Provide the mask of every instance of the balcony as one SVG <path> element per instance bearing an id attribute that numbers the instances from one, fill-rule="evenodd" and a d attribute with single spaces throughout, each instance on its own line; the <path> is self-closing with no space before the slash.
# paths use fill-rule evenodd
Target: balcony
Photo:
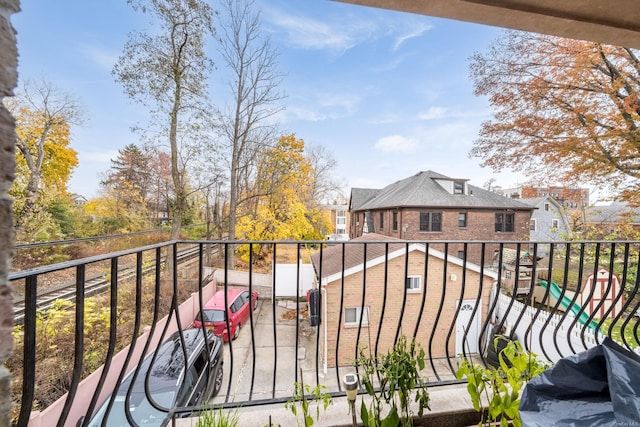
<path id="1" fill-rule="evenodd" d="M 236 337 L 224 343 L 224 372 L 221 392 L 209 401 L 208 407 L 239 408 L 243 411 L 268 405 L 283 405 L 292 395 L 295 382 L 323 386 L 335 399 L 346 395 L 341 381 L 346 373 L 358 373 L 353 363 L 362 347 L 372 354 L 386 353 L 401 336 L 415 337 L 429 358 L 424 373 L 430 392 L 462 383 L 454 377 L 459 354 L 487 364 L 487 344 L 496 332 L 519 340 L 525 348 L 552 362 L 601 343 L 607 335 L 630 350 L 639 348 L 638 327 L 640 242 L 466 242 L 374 240 L 341 242 L 270 242 L 174 241 L 12 273 L 10 277 L 15 294 L 16 350 L 8 365 L 14 377 L 14 418 L 18 425 L 87 425 L 92 415 L 147 353 L 151 355 L 166 336 L 191 327 L 196 316 L 217 289 L 240 288 L 258 292 L 258 303 Z M 524 271 L 531 279 L 525 292 L 520 282 L 515 293 L 506 283 L 503 254 L 509 251 L 530 253 L 531 262 L 521 266 L 517 258 L 510 273 L 519 278 Z M 163 407 L 164 422 L 197 414 L 203 407 Z M 544 244 L 548 257 L 537 257 L 538 246 Z M 470 260 L 451 255 L 450 246 L 457 248 L 456 255 L 469 254 Z M 461 254 L 457 249 L 462 243 L 466 249 Z"/>

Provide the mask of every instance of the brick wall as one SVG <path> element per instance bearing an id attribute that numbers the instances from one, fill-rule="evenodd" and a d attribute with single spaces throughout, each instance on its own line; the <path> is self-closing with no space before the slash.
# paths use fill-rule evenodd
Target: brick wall
<path id="1" fill-rule="evenodd" d="M 344 292 L 340 280 L 326 285 L 327 315 L 325 320 L 327 331 L 327 366 L 334 367 L 337 359 L 340 366 L 353 364 L 356 357 L 356 349 L 365 347 L 374 350 L 379 330 L 380 334 L 378 352 L 385 352 L 393 346 L 402 306 L 404 292 L 405 266 L 405 257 L 401 256 L 388 261 L 387 288 L 385 293 L 385 264 L 370 267 L 366 272 L 366 279 L 363 271 L 345 277 Z M 448 263 L 446 279 L 443 275 L 444 264 L 442 260 L 433 256 L 429 257 L 427 281 L 424 280 L 424 268 L 425 254 L 420 251 L 412 251 L 409 256 L 408 275 L 421 277 L 421 290 L 416 293 L 407 293 L 405 309 L 402 319 L 401 334 L 412 337 L 421 309 L 423 294 L 426 290 L 426 298 L 417 337 L 422 347 L 428 352 L 428 343 L 433 330 L 433 337 L 431 358 L 445 357 L 447 348 L 450 355 L 455 355 L 455 334 L 447 344 L 446 338 L 456 310 L 456 302 L 461 299 L 474 299 L 478 296 L 479 274 L 468 270 L 463 296 L 461 295 L 462 283 L 462 267 Z M 369 324 L 361 329 L 359 338 L 357 326 L 345 326 L 344 308 L 361 306 L 363 295 L 363 284 L 365 280 L 365 305 L 369 307 Z M 494 279 L 484 276 L 482 314 L 486 313 L 488 306 L 488 296 Z M 338 331 L 341 296 L 343 301 L 342 323 Z M 444 290 L 445 297 L 441 314 L 437 317 Z M 383 316 L 382 307 L 386 296 L 386 303 Z M 339 352 L 336 360 L 336 349 L 339 345 Z M 322 334 L 326 330 L 322 327 Z"/>
<path id="2" fill-rule="evenodd" d="M 392 210 L 372 211 L 376 233 L 409 240 L 529 240 L 529 229 L 530 211 L 515 211 L 515 228 L 513 233 L 495 233 L 495 213 L 507 211 L 498 210 L 440 209 L 417 208 L 419 209 L 402 209 L 398 211 L 398 230 L 392 230 Z M 420 231 L 420 212 L 442 212 L 442 232 L 426 232 Z M 467 212 L 467 227 L 458 227 L 458 217 L 460 212 Z M 380 212 L 384 215 L 384 226 L 380 228 Z"/>
<path id="3" fill-rule="evenodd" d="M 393 210 L 382 210 L 372 211 L 376 233 L 400 239 L 425 241 L 449 240 L 480 241 L 529 241 L 529 224 L 531 216 L 531 211 L 515 211 L 515 221 L 514 232 L 495 232 L 495 213 L 507 211 L 472 209 L 440 209 L 412 208 L 412 209 L 398 209 L 398 225 L 397 230 L 393 230 Z M 442 232 L 426 232 L 420 231 L 420 212 L 442 212 Z M 481 257 L 481 249 L 479 245 L 472 245 L 467 248 L 467 260 L 476 263 L 480 263 Z M 448 251 L 449 255 L 458 256 L 459 252 L 464 250 L 464 244 L 454 244 L 449 246 Z M 467 212 L 467 227 L 459 227 L 458 221 L 460 212 Z M 484 259 L 488 262 L 493 255 L 494 247 L 487 247 Z M 381 228 L 380 219 L 380 212 L 383 216 L 383 223 Z M 439 250 L 443 250 L 442 246 L 433 246 Z M 361 229 L 355 237 L 362 235 Z M 362 211 L 354 214 L 362 216 Z"/>
<path id="4" fill-rule="evenodd" d="M 11 333 L 13 328 L 12 297 L 11 287 L 8 281 L 8 274 L 10 270 L 10 260 L 13 253 L 13 218 L 10 199 L 7 192 L 14 178 L 15 166 L 15 129 L 13 119 L 0 102 L 0 427 L 10 426 L 11 399 L 10 386 L 11 380 L 10 373 L 5 369 L 4 364 L 13 351 L 13 341 Z M 0 0 L 0 100 L 7 96 L 12 96 L 17 83 L 17 51 L 15 33 L 10 21 L 11 15 L 19 11 L 19 0 Z"/>

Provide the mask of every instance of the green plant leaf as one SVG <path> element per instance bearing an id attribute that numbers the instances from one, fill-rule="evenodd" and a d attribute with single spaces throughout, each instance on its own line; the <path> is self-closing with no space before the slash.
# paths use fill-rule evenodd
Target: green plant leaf
<path id="1" fill-rule="evenodd" d="M 397 409 L 394 404 L 388 414 L 382 422 L 381 427 L 397 427 L 400 422 L 400 418 L 397 412 Z"/>
<path id="2" fill-rule="evenodd" d="M 307 427 L 311 427 L 314 423 L 314 419 L 310 415 L 306 415 L 305 418 L 305 426 Z"/>
<path id="3" fill-rule="evenodd" d="M 369 418 L 367 408 L 365 403 L 364 400 L 363 400 L 361 404 L 360 416 L 362 421 L 365 426 L 368 426 L 369 424 Z"/>

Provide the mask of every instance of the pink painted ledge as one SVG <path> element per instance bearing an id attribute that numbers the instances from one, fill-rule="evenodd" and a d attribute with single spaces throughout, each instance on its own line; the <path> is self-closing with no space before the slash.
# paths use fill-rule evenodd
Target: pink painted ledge
<path id="1" fill-rule="evenodd" d="M 79 384 L 65 426 L 75 426 L 80 418 L 84 416 L 89 405 L 94 392 L 97 387 L 103 367 L 100 367 Z M 141 358 L 146 341 L 150 339 L 149 353 L 157 347 L 163 330 L 167 322 L 168 316 L 157 322 L 153 337 L 150 337 L 151 326 L 145 326 L 141 335 L 137 340 L 132 356 L 125 372 L 129 372 Z M 51 405 L 42 411 L 32 411 L 28 427 L 49 427 L 57 424 L 67 398 L 67 393 Z M 178 310 L 182 328 L 187 328 L 191 326 L 200 306 L 198 293 L 192 293 L 191 297 L 180 305 Z M 130 346 L 127 346 L 114 356 L 112 360 L 110 370 L 115 373 L 119 373 L 124 365 Z M 98 406 L 111 393 L 117 381 L 118 374 L 107 376 L 98 400 Z M 203 288 L 202 297 L 203 304 L 207 302 L 215 293 L 217 286 L 216 280 L 214 279 Z M 169 336 L 178 329 L 175 315 L 172 319 L 169 325 L 165 336 Z"/>

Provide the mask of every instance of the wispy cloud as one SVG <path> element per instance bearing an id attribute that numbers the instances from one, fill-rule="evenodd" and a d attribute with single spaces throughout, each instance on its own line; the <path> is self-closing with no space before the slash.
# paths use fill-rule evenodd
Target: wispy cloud
<path id="1" fill-rule="evenodd" d="M 99 67 L 106 70 L 111 71 L 118 58 L 118 53 L 114 53 L 107 50 L 98 46 L 92 45 L 86 45 L 82 47 L 82 53 L 90 62 L 95 64 Z"/>
<path id="2" fill-rule="evenodd" d="M 471 146 L 474 140 L 477 138 L 480 122 L 476 122 L 467 120 L 461 120 L 448 123 L 423 130 L 423 135 L 429 142 L 430 147 L 449 152 L 453 149 L 463 149 L 465 153 Z"/>
<path id="3" fill-rule="evenodd" d="M 417 114 L 418 120 L 427 121 L 439 119 L 448 119 L 455 118 L 453 119 L 468 118 L 480 118 L 487 117 L 492 112 L 488 109 L 470 110 L 457 109 L 452 109 L 445 107 L 435 106 Z"/>
<path id="4" fill-rule="evenodd" d="M 289 107 L 287 108 L 285 116 L 293 117 L 294 120 L 301 120 L 313 122 L 318 122 L 326 120 L 331 118 L 327 113 L 320 111 L 316 109 L 312 109 L 307 107 L 295 107 Z"/>
<path id="5" fill-rule="evenodd" d="M 78 156 L 80 163 L 110 163 L 112 159 L 116 159 L 119 153 L 118 150 L 108 150 L 110 151 L 98 152 L 79 152 Z"/>
<path id="6" fill-rule="evenodd" d="M 438 119 L 446 117 L 447 113 L 447 109 L 443 107 L 430 107 L 427 111 L 418 113 L 418 118 L 421 120 L 431 120 Z"/>
<path id="7" fill-rule="evenodd" d="M 416 22 L 415 26 L 410 26 L 409 31 L 396 37 L 393 47 L 393 51 L 396 51 L 404 42 L 413 38 L 420 37 L 428 31 L 434 27 L 429 24 L 422 22 Z"/>
<path id="8" fill-rule="evenodd" d="M 370 117 L 367 122 L 373 125 L 379 125 L 399 123 L 407 119 L 406 117 L 399 113 L 395 112 L 386 112 L 379 116 L 374 117 Z"/>
<path id="9" fill-rule="evenodd" d="M 324 92 L 317 95 L 318 104 L 322 107 L 334 109 L 337 108 L 341 109 L 349 113 L 352 113 L 357 110 L 358 105 L 360 101 L 360 97 L 354 94 L 342 93 L 330 93 Z"/>
<path id="10" fill-rule="evenodd" d="M 316 122 L 332 119 L 336 119 L 350 116 L 358 111 L 360 102 L 360 96 L 354 94 L 330 92 L 321 92 L 306 96 L 293 105 L 291 103 L 287 108 L 286 112 L 288 116 L 292 116 L 298 119 Z"/>
<path id="11" fill-rule="evenodd" d="M 376 33 L 375 25 L 369 21 L 359 20 L 351 23 L 348 19 L 334 20 L 322 20 L 297 14 L 298 15 L 289 14 L 273 8 L 265 10 L 265 15 L 270 25 L 275 27 L 277 32 L 285 33 L 287 43 L 297 48 L 315 50 L 329 50 L 343 52 L 350 49 L 362 41 L 368 39 L 371 35 Z"/>
<path id="12" fill-rule="evenodd" d="M 342 53 L 366 41 L 378 40 L 388 37 L 393 37 L 392 49 L 394 53 L 405 41 L 421 36 L 432 28 L 432 25 L 418 19 L 407 27 L 407 19 L 398 20 L 390 19 L 388 15 L 382 15 L 378 13 L 371 13 L 366 15 L 346 13 L 341 15 L 333 15 L 322 18 L 304 14 L 300 11 L 292 12 L 273 7 L 263 9 L 263 16 L 273 32 L 284 34 L 287 43 L 297 48 L 313 50 L 328 50 Z"/>
<path id="13" fill-rule="evenodd" d="M 394 135 L 380 138 L 375 145 L 375 147 L 377 150 L 385 152 L 396 152 L 407 153 L 415 151 L 418 145 L 415 140 L 398 135 Z"/>

